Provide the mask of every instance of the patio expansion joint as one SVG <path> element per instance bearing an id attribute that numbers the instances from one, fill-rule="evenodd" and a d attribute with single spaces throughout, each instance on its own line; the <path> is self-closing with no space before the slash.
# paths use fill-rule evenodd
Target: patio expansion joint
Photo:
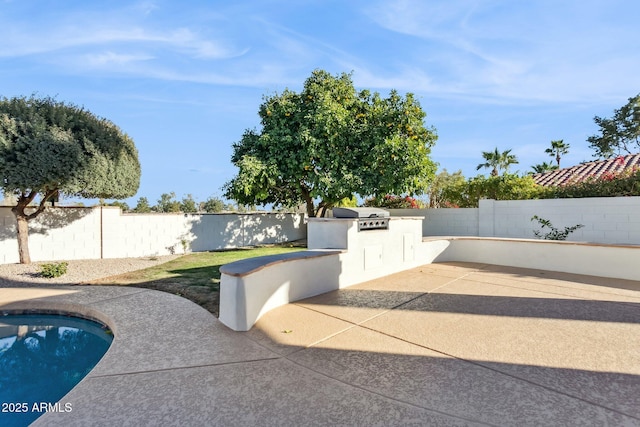
<path id="1" fill-rule="evenodd" d="M 494 283 L 493 285 L 496 286 L 519 290 L 524 289 L 529 291 L 552 295 L 556 296 L 560 296 L 571 299 L 587 300 L 592 301 L 604 301 L 595 297 L 579 296 L 574 296 L 564 293 L 560 290 L 549 290 L 530 288 L 527 281 L 521 281 L 525 284 L 521 287 L 517 286 L 502 284 L 498 284 Z M 607 300 L 607 302 L 614 304 L 620 304 L 635 307 L 637 307 L 640 302 L 640 297 L 624 295 L 625 298 L 631 298 L 638 301 L 629 301 Z M 569 291 L 575 291 L 579 289 L 549 284 L 544 283 L 544 287 L 557 288 Z M 621 296 L 620 294 L 591 290 L 589 292 L 606 296 Z"/>
<path id="2" fill-rule="evenodd" d="M 284 358 L 278 354 L 277 356 L 247 360 L 215 363 L 184 366 L 179 366 L 166 368 L 142 370 L 138 371 L 122 372 L 107 374 L 91 375 L 86 378 L 89 379 L 93 379 L 137 375 L 142 374 L 168 372 L 173 371 L 194 369 L 210 367 L 217 367 L 226 366 L 247 364 L 268 361 L 278 360 Z"/>
<path id="3" fill-rule="evenodd" d="M 337 377 L 332 376 L 308 366 L 300 363 L 289 357 L 297 352 L 295 352 L 281 357 L 301 368 L 307 370 L 323 377 L 361 391 L 367 393 L 375 395 L 387 400 L 419 409 L 459 420 L 462 420 L 480 425 L 484 425 L 494 427 L 499 427 L 497 425 L 478 420 L 479 419 L 470 418 L 446 412 L 441 410 L 419 405 L 400 399 L 391 396 L 353 383 L 344 381 Z M 355 325 L 348 329 L 347 330 L 357 326 Z M 337 334 L 344 332 L 343 330 Z"/>
<path id="4" fill-rule="evenodd" d="M 476 271 L 471 271 L 458 277 L 452 278 L 452 280 L 448 281 L 437 287 L 426 292 L 422 295 L 404 303 L 398 305 L 398 307 L 407 303 L 422 296 L 433 293 L 435 291 L 443 288 L 450 285 L 455 282 L 464 279 L 469 276 L 481 270 L 474 270 Z"/>
<path id="5" fill-rule="evenodd" d="M 408 300 L 390 308 L 382 310 L 382 311 L 372 316 L 358 322 L 353 322 L 334 315 L 332 315 L 305 305 L 301 305 L 294 302 L 291 303 L 303 309 L 309 310 L 350 324 L 350 326 L 331 334 L 304 347 L 291 353 L 294 354 L 307 348 L 313 347 L 334 337 L 350 330 L 356 327 L 362 327 L 367 328 L 363 324 L 386 314 L 426 295 L 430 294 L 434 291 L 442 288 L 473 273 L 472 271 L 459 277 L 455 278 L 427 292 L 422 293 Z"/>
<path id="6" fill-rule="evenodd" d="M 476 366 L 513 379 L 519 381 L 525 382 L 533 386 L 541 388 L 551 392 L 557 394 L 600 408 L 640 421 L 640 417 L 620 411 L 620 410 L 606 406 L 572 394 L 558 390 L 553 388 L 519 376 L 508 373 L 486 365 L 481 362 L 463 358 L 450 353 L 417 343 L 374 329 L 370 328 L 365 325 L 357 325 L 370 331 L 381 334 L 400 341 L 419 347 L 423 348 L 456 360 Z"/>
<path id="7" fill-rule="evenodd" d="M 558 290 L 555 291 L 551 290 L 538 289 L 527 286 L 529 282 L 523 281 L 521 282 L 526 284 L 522 286 L 516 286 L 504 284 L 492 283 L 493 286 L 502 287 L 512 289 L 521 290 L 523 289 L 529 291 L 538 293 L 564 297 L 566 299 L 596 301 L 604 301 L 595 297 L 579 296 L 569 295 Z M 625 298 L 631 298 L 638 301 L 605 300 L 608 302 L 606 303 L 625 305 L 625 306 L 636 307 L 640 304 L 640 297 L 628 296 L 624 295 Z M 569 290 L 576 290 L 575 288 L 563 287 L 555 285 L 544 284 L 545 287 L 551 287 Z M 605 292 L 590 291 L 588 292 L 598 293 L 604 296 L 608 296 L 612 295 L 617 296 L 621 296 L 618 294 L 613 294 Z M 485 282 L 477 282 L 481 284 Z"/>

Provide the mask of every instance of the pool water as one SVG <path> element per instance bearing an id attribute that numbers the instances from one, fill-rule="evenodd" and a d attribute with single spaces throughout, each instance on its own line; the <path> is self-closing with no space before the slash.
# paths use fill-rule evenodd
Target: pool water
<path id="1" fill-rule="evenodd" d="M 0 426 L 26 426 L 47 411 L 66 412 L 73 412 L 73 402 L 58 402 L 93 368 L 107 351 L 113 339 L 111 331 L 103 325 L 93 321 L 71 316 L 42 314 L 0 315 Z"/>

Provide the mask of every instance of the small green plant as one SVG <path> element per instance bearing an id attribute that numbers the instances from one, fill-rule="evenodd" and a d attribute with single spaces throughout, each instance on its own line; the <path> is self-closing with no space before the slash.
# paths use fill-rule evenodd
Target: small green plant
<path id="1" fill-rule="evenodd" d="M 183 249 L 183 253 L 186 254 L 189 248 L 190 244 L 189 240 L 185 237 L 184 237 L 180 240 Z"/>
<path id="2" fill-rule="evenodd" d="M 547 240 L 566 240 L 568 235 L 580 228 L 585 226 L 581 224 L 569 227 L 565 227 L 563 231 L 561 231 L 557 228 L 553 226 L 549 220 L 534 215 L 531 219 L 531 221 L 537 221 L 540 225 L 541 229 L 548 228 L 551 230 L 545 234 L 540 230 L 534 230 L 533 232 L 536 237 Z"/>
<path id="3" fill-rule="evenodd" d="M 63 275 L 67 272 L 68 262 L 60 262 L 58 263 L 49 263 L 40 265 L 41 271 L 41 276 L 47 278 L 54 278 L 59 277 Z"/>

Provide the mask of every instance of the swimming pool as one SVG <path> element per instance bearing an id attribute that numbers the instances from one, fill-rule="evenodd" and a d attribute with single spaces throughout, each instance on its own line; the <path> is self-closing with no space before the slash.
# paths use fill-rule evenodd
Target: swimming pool
<path id="1" fill-rule="evenodd" d="M 4 426 L 26 426 L 45 412 L 73 412 L 73 402 L 58 402 L 70 390 L 93 368 L 107 351 L 114 337 L 108 327 L 94 321 L 69 315 L 51 314 L 8 314 L 0 317 L 0 424 Z"/>

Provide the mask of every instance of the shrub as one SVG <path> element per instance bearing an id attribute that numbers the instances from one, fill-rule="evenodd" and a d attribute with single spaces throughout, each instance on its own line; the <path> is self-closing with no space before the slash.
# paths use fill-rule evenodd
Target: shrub
<path id="1" fill-rule="evenodd" d="M 541 238 L 547 240 L 566 240 L 569 234 L 580 228 L 585 226 L 581 224 L 569 227 L 565 227 L 563 231 L 561 231 L 552 225 L 550 221 L 546 219 L 538 217 L 539 216 L 535 215 L 531 218 L 531 222 L 532 221 L 536 220 L 540 225 L 542 229 L 548 228 L 552 231 L 542 234 L 542 230 L 534 230 L 534 234 L 537 238 Z"/>
<path id="2" fill-rule="evenodd" d="M 561 186 L 549 187 L 545 190 L 544 198 L 572 198 L 595 197 L 612 197 L 635 196 L 640 195 L 640 170 L 635 169 L 616 174 L 609 172 L 604 173 L 598 178 L 592 177 L 580 182 L 570 183 Z"/>
<path id="3" fill-rule="evenodd" d="M 466 180 L 462 174 L 462 171 L 459 170 L 451 174 L 445 169 L 437 175 L 428 187 L 429 208 L 455 208 L 459 207 L 458 204 L 447 199 L 447 195 L 451 193 L 451 190 L 465 185 Z"/>
<path id="4" fill-rule="evenodd" d="M 364 202 L 364 206 L 369 207 L 376 207 L 392 209 L 418 209 L 423 207 L 422 203 L 418 200 L 412 197 L 408 196 L 385 195 L 384 197 L 380 198 L 376 198 L 376 197 L 368 199 Z"/>
<path id="5" fill-rule="evenodd" d="M 586 179 L 580 179 L 558 186 L 543 186 L 537 185 L 531 176 L 520 176 L 506 173 L 502 175 L 485 177 L 481 175 L 466 180 L 457 174 L 449 176 L 445 171 L 442 178 L 445 182 L 437 187 L 437 204 L 432 207 L 450 207 L 477 208 L 480 199 L 511 200 L 572 198 L 640 196 L 640 169 L 636 167 L 616 173 L 607 172 L 598 177 L 590 177 Z"/>
<path id="6" fill-rule="evenodd" d="M 67 271 L 68 262 L 61 262 L 59 263 L 49 263 L 40 265 L 41 271 L 41 276 L 47 278 L 55 278 L 64 275 Z"/>
<path id="7" fill-rule="evenodd" d="M 458 181 L 442 190 L 442 199 L 451 205 L 468 208 L 469 207 L 478 207 L 479 200 L 484 198 L 498 200 L 518 200 L 535 199 L 540 197 L 544 187 L 537 186 L 531 176 L 519 176 L 515 174 L 502 174 L 504 175 L 487 177 L 479 175 L 466 181 Z"/>

